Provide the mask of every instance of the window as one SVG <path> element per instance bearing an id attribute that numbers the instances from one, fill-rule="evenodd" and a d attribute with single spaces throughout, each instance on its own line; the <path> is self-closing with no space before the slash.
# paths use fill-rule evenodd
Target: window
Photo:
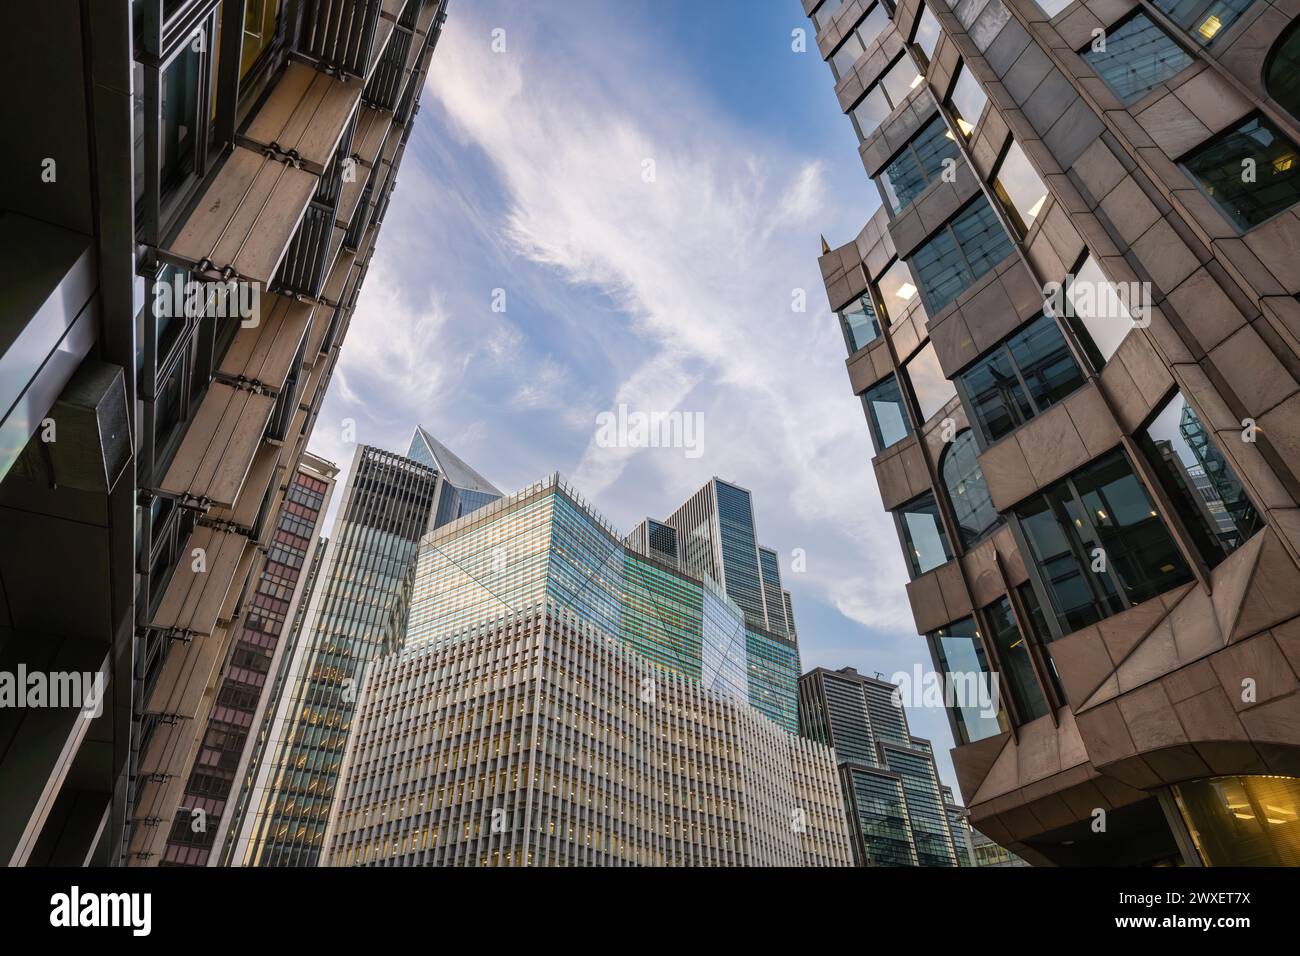
<path id="1" fill-rule="evenodd" d="M 906 437 L 910 432 L 910 426 L 904 406 L 901 392 L 894 376 L 890 376 L 868 389 L 863 395 L 863 402 L 868 414 L 869 423 L 878 453 L 886 449 Z"/>
<path id="2" fill-rule="evenodd" d="M 1192 63 L 1192 57 L 1185 51 L 1145 14 L 1139 13 L 1113 27 L 1106 33 L 1100 49 L 1091 46 L 1080 54 L 1118 98 L 1126 104 L 1135 103 L 1150 90 L 1181 72 Z"/>
<path id="3" fill-rule="evenodd" d="M 968 139 L 978 124 L 980 118 L 987 101 L 987 95 L 980 84 L 963 62 L 959 67 L 957 77 L 949 97 L 948 103 L 954 114 L 958 128 Z"/>
<path id="4" fill-rule="evenodd" d="M 993 643 L 996 650 L 1000 666 L 1001 686 L 1009 692 L 1022 723 L 1031 721 L 1048 714 L 1048 704 L 1037 681 L 1027 641 L 1018 628 L 1010 601 L 1005 595 L 988 607 L 986 613 L 992 632 Z"/>
<path id="5" fill-rule="evenodd" d="M 1247 540 L 1261 526 L 1261 519 L 1240 482 L 1192 407 L 1177 391 L 1137 437 L 1161 484 L 1207 564 L 1214 567 Z"/>
<path id="6" fill-rule="evenodd" d="M 1300 866 L 1300 779 L 1278 775 L 1217 777 L 1180 783 L 1173 788 L 1176 804 L 1191 833 L 1197 851 L 1207 866 Z"/>
<path id="7" fill-rule="evenodd" d="M 1100 369 L 1114 354 L 1134 323 L 1126 304 L 1116 290 L 1116 286 L 1107 280 L 1095 258 L 1089 255 L 1077 271 L 1068 276 L 1065 290 L 1066 316 L 1096 369 Z"/>
<path id="8" fill-rule="evenodd" d="M 875 40 L 890 22 L 890 16 L 883 4 L 877 3 L 870 10 L 847 35 L 831 56 L 832 70 L 837 79 L 841 78 L 851 72 L 858 59 Z"/>
<path id="9" fill-rule="evenodd" d="M 842 327 L 849 353 L 852 354 L 879 338 L 881 330 L 869 292 L 863 294 L 856 300 L 839 312 Z"/>
<path id="10" fill-rule="evenodd" d="M 935 49 L 941 34 L 941 30 L 939 22 L 929 7 L 923 5 L 916 26 L 911 42 L 920 48 L 926 59 L 927 63 L 932 61 Z"/>
<path id="11" fill-rule="evenodd" d="M 1197 42 L 1202 45 L 1207 45 L 1235 22 L 1239 16 L 1254 0 L 1152 0 L 1153 5 L 1165 13 Z"/>
<path id="12" fill-rule="evenodd" d="M 1046 201 L 1048 191 L 1017 142 L 1012 140 L 996 172 L 992 188 L 1022 237 L 1026 235 Z"/>
<path id="13" fill-rule="evenodd" d="M 1036 0 L 1037 4 L 1048 17 L 1054 17 L 1059 13 L 1069 7 L 1073 0 Z"/>
<path id="14" fill-rule="evenodd" d="M 945 677 L 945 684 L 953 686 L 956 703 L 951 708 L 958 742 L 964 745 L 1002 733 L 1007 729 L 1002 712 L 987 696 L 984 701 L 978 700 L 978 693 L 971 694 L 972 684 L 982 684 L 987 689 L 991 688 L 986 655 L 974 618 L 967 617 L 932 633 L 930 637 L 937 667 Z"/>
<path id="15" fill-rule="evenodd" d="M 917 249 L 909 261 L 912 272 L 916 275 L 928 314 L 934 316 L 987 271 L 1012 253 L 1014 247 L 986 199 L 981 196 L 976 198 Z"/>
<path id="16" fill-rule="evenodd" d="M 904 549 L 911 576 L 915 578 L 945 563 L 953 557 L 949 542 L 941 520 L 934 494 L 927 492 L 896 510 L 904 543 Z"/>
<path id="17" fill-rule="evenodd" d="M 880 181 L 893 212 L 900 212 L 925 190 L 929 184 L 941 176 L 947 160 L 957 161 L 961 156 L 955 140 L 941 115 L 937 115 L 910 140 L 881 173 Z"/>
<path id="18" fill-rule="evenodd" d="M 932 343 L 927 341 L 924 347 L 906 363 L 905 370 L 920 411 L 920 422 L 926 422 L 945 407 L 956 395 L 955 387 L 942 370 Z"/>
<path id="19" fill-rule="evenodd" d="M 244 33 L 241 58 L 240 79 L 244 79 L 256 64 L 261 55 L 271 44 L 275 38 L 279 8 L 281 0 L 245 0 Z"/>
<path id="20" fill-rule="evenodd" d="M 917 289 L 913 283 L 911 274 L 906 264 L 901 260 L 895 259 L 876 282 L 886 320 L 896 319 L 904 315 L 911 303 L 915 300 Z"/>
<path id="21" fill-rule="evenodd" d="M 1083 384 L 1084 378 L 1054 320 L 1049 316 L 1040 316 L 957 376 L 964 402 L 974 424 L 989 443 L 997 440 L 1071 393 Z"/>
<path id="22" fill-rule="evenodd" d="M 1300 166 L 1297 162 L 1297 146 L 1263 116 L 1254 115 L 1193 152 L 1182 164 L 1229 219 L 1245 231 L 1300 201 Z M 1243 181 L 1243 169 L 1255 169 L 1255 180 L 1248 183 Z"/>
<path id="23" fill-rule="evenodd" d="M 842 6 L 844 0 L 824 0 L 814 11 L 811 16 L 815 26 L 819 30 L 824 29 L 825 27 Z"/>
<path id="24" fill-rule="evenodd" d="M 956 436 L 945 451 L 940 464 L 941 475 L 955 516 L 963 548 L 969 549 L 1002 522 L 1002 517 L 994 508 L 985 480 L 978 464 L 978 450 L 972 430 L 966 429 Z"/>
<path id="25" fill-rule="evenodd" d="M 1192 580 L 1190 571 L 1160 518 L 1155 507 L 1121 451 L 1117 451 L 1094 462 L 1025 502 L 1015 510 L 1029 545 L 1032 561 L 1042 578 L 1062 633 L 1069 633 Z"/>
<path id="26" fill-rule="evenodd" d="M 901 104 L 910 92 L 922 83 L 923 79 L 911 58 L 904 54 L 895 61 L 849 112 L 861 140 L 873 132 L 888 115 Z"/>
<path id="27" fill-rule="evenodd" d="M 1265 73 L 1265 84 L 1268 94 L 1294 117 L 1300 118 L 1300 20 L 1288 29 L 1270 57 Z"/>
<path id="28" fill-rule="evenodd" d="M 164 193 L 178 185 L 194 168 L 194 146 L 199 108 L 200 69 L 204 56 L 190 44 L 182 47 L 181 51 L 164 71 L 161 80 L 161 104 L 160 183 Z"/>

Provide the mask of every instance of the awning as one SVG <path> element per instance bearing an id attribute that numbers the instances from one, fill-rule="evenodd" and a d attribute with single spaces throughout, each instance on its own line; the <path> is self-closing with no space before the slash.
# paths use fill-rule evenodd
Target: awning
<path id="1" fill-rule="evenodd" d="M 233 508 L 214 509 L 208 514 L 211 520 L 221 522 L 228 522 L 240 529 L 253 530 L 262 507 L 277 472 L 282 449 L 277 445 L 264 441 L 257 452 L 238 500 Z"/>
<path id="2" fill-rule="evenodd" d="M 332 158 L 349 120 L 357 106 L 361 93 L 360 83 L 349 83 L 297 61 L 290 61 L 268 98 L 240 138 L 241 145 L 272 150 L 277 155 L 319 176 Z"/>
<path id="3" fill-rule="evenodd" d="M 201 524 L 193 530 L 184 545 L 181 555 L 156 612 L 150 622 L 150 627 L 196 635 L 211 635 L 217 628 L 220 615 L 249 541 L 245 536 L 236 533 L 221 531 Z M 160 677 L 157 686 L 166 686 L 166 680 Z M 202 549 L 201 562 L 195 552 Z"/>
<path id="4" fill-rule="evenodd" d="M 231 382 L 251 384 L 277 395 L 282 388 L 311 320 L 314 304 L 300 301 L 288 296 L 264 295 L 260 320 L 256 326 L 241 328 L 233 340 L 217 373 L 217 377 Z"/>
<path id="5" fill-rule="evenodd" d="M 223 382 L 212 382 L 158 490 L 168 494 L 200 503 L 231 507 L 237 499 L 270 418 L 276 398 L 235 388 Z"/>

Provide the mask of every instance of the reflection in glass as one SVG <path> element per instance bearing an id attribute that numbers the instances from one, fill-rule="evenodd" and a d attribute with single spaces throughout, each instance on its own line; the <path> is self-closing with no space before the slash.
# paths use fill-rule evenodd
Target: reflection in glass
<path id="1" fill-rule="evenodd" d="M 955 386 L 945 375 L 940 365 L 932 343 L 928 343 L 911 359 L 906 364 L 905 369 L 920 410 L 920 421 L 925 422 L 941 410 L 956 394 Z"/>
<path id="2" fill-rule="evenodd" d="M 972 686 L 977 680 L 991 686 L 987 660 L 974 619 L 968 617 L 931 633 L 938 669 L 946 675 L 954 675 L 951 679 L 955 687 L 966 688 Z M 987 738 L 1007 730 L 1002 710 L 983 706 L 968 693 L 963 693 L 954 702 L 952 710 L 956 726 L 958 742 L 963 745 Z"/>
<path id="3" fill-rule="evenodd" d="M 1204 46 L 1208 45 L 1230 27 L 1254 0 L 1152 0 L 1154 6 L 1166 13 L 1171 19 L 1187 32 L 1192 39 Z"/>
<path id="4" fill-rule="evenodd" d="M 1226 134 L 1211 141 L 1184 161 L 1183 165 L 1224 213 L 1243 230 L 1247 230 L 1300 201 L 1300 165 L 1297 161 L 1297 146 L 1264 116 L 1256 115 L 1248 118 Z M 1243 182 L 1242 170 L 1247 167 L 1248 159 L 1257 173 L 1251 182 Z"/>
<path id="5" fill-rule="evenodd" d="M 910 271 L 903 260 L 895 259 L 892 263 L 878 279 L 876 283 L 887 319 L 896 319 L 902 316 L 916 297 L 917 289 L 913 283 Z"/>
<path id="6" fill-rule="evenodd" d="M 894 376 L 889 376 L 863 393 L 863 402 L 868 414 L 868 419 L 878 452 L 882 451 L 906 437 L 910 432 L 910 426 L 904 406 L 901 392 Z"/>
<path id="7" fill-rule="evenodd" d="M 201 56 L 192 45 L 185 45 L 163 74 L 161 80 L 161 154 L 160 181 L 164 192 L 178 183 L 193 169 L 194 135 L 198 102 L 199 71 Z"/>
<path id="8" fill-rule="evenodd" d="M 912 42 L 919 47 L 924 54 L 927 61 L 932 61 L 935 49 L 941 34 L 941 29 L 937 19 L 928 6 L 922 6 L 921 14 L 918 20 Z"/>
<path id="9" fill-rule="evenodd" d="M 956 436 L 945 451 L 941 463 L 941 474 L 955 515 L 964 548 L 969 549 L 1002 521 L 1001 515 L 995 510 L 983 475 L 978 463 L 978 450 L 972 430 L 966 429 Z"/>
<path id="10" fill-rule="evenodd" d="M 912 271 L 916 275 L 929 315 L 934 316 L 981 276 L 1012 253 L 1013 247 L 1005 229 L 984 196 L 978 196 L 922 244 L 913 254 L 909 261 Z"/>
<path id="11" fill-rule="evenodd" d="M 987 100 L 987 95 L 978 81 L 963 63 L 959 68 L 957 78 L 949 98 L 950 105 L 954 112 L 958 127 L 963 134 L 969 138 L 977 126 Z"/>
<path id="12" fill-rule="evenodd" d="M 911 576 L 915 578 L 947 562 L 953 556 L 940 517 L 934 494 L 928 492 L 899 508 L 898 512 L 905 542 L 905 552 Z"/>
<path id="13" fill-rule="evenodd" d="M 1067 277 L 1065 296 L 1068 303 L 1067 311 L 1071 324 L 1096 368 L 1100 369 L 1113 355 L 1133 325 L 1132 316 L 1111 282 L 1105 276 L 1095 258 L 1090 254 L 1075 274 Z"/>
<path id="14" fill-rule="evenodd" d="M 940 177 L 948 160 L 957 161 L 960 155 L 956 142 L 941 115 L 937 115 L 916 134 L 881 173 L 879 179 L 893 211 L 898 213 L 924 191 L 930 183 Z"/>
<path id="15" fill-rule="evenodd" d="M 1207 866 L 1300 866 L 1300 779 L 1282 776 L 1233 776 L 1197 780 L 1175 785 L 1174 790 L 1177 805 L 1192 835 L 1197 850 Z"/>
<path id="16" fill-rule="evenodd" d="M 1025 155 L 1019 144 L 1013 140 L 998 170 L 993 185 L 995 191 L 1011 219 L 1023 237 L 1035 220 L 1047 198 L 1047 189 Z"/>
<path id="17" fill-rule="evenodd" d="M 1004 595 L 986 609 L 999 662 L 1003 689 L 1010 693 L 1023 723 L 1047 715 L 1048 705 L 1036 680 L 1028 646 L 1017 625 L 1009 599 Z"/>
<path id="18" fill-rule="evenodd" d="M 860 297 L 842 310 L 839 314 L 849 353 L 853 353 L 879 338 L 881 331 L 869 293 L 863 293 Z"/>
<path id="19" fill-rule="evenodd" d="M 1106 32 L 1103 44 L 1089 47 L 1082 55 L 1098 75 L 1124 104 L 1131 104 L 1142 98 L 1150 90 L 1181 72 L 1192 63 L 1192 58 L 1146 15 L 1139 13 Z"/>

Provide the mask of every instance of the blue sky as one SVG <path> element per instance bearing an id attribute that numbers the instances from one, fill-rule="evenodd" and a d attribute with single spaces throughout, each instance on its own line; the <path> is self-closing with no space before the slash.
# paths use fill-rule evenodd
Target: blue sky
<path id="1" fill-rule="evenodd" d="M 890 517 L 882 511 L 870 463 L 873 454 L 861 407 L 848 388 L 843 339 L 828 307 L 817 264 L 822 232 L 834 248 L 855 237 L 879 201 L 859 161 L 852 127 L 837 107 L 831 75 L 808 36 L 809 53 L 792 52 L 791 30 L 812 30 L 797 0 L 577 0 L 533 5 L 503 0 L 453 0 L 394 197 L 311 448 L 346 467 L 353 449 L 342 440 L 345 419 L 355 421 L 357 441 L 403 451 L 417 421 L 507 492 L 558 469 L 620 528 L 648 515 L 663 517 L 714 474 L 752 490 L 761 542 L 780 553 L 783 578 L 793 597 L 804 666 L 851 667 L 888 676 L 930 661 L 906 605 L 904 565 Z M 623 404 L 634 410 L 702 414 L 702 450 L 605 448 L 596 443 L 598 416 Z M 952 739 L 942 710 L 908 710 L 913 732 L 933 739 L 944 779 L 955 785 L 947 754 Z M 791 573 L 793 549 L 806 552 L 807 571 Z M 492 50 L 496 30 L 504 30 L 504 52 Z M 806 312 L 794 310 L 799 289 L 806 295 Z"/>

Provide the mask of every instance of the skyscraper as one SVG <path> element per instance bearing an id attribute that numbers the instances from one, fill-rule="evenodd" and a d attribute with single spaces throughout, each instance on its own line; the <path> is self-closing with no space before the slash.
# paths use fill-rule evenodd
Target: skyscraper
<path id="1" fill-rule="evenodd" d="M 912 614 L 938 672 L 1000 685 L 1004 707 L 993 717 L 959 697 L 950 701 L 954 766 L 975 827 L 1034 864 L 1300 864 L 1300 522 L 1300 272 L 1293 266 L 1300 249 L 1300 100 L 1294 80 L 1300 37 L 1293 13 L 1264 2 L 1202 4 L 1157 0 L 1118 5 L 1062 0 L 902 0 L 804 0 L 882 206 L 853 241 L 822 252 L 821 271 L 848 348 L 847 372 L 877 452 L 872 466 L 906 558 Z"/>
<path id="2" fill-rule="evenodd" d="M 795 736 L 753 705 L 745 665 L 746 615 L 708 576 L 695 577 L 672 562 L 627 546 L 619 534 L 557 474 L 426 535 L 420 546 L 404 650 L 370 666 L 331 824 L 331 860 L 338 865 L 759 865 L 835 865 L 849 862 L 846 823 L 829 748 Z M 402 797 L 389 795 L 398 779 L 404 782 Z"/>
<path id="3" fill-rule="evenodd" d="M 860 674 L 849 666 L 836 671 L 818 667 L 799 678 L 799 733 L 834 748 L 857 866 L 958 866 L 966 847 L 955 842 L 950 815 L 951 795 L 940 785 L 929 741 L 911 736 L 896 685 Z"/>
<path id="4" fill-rule="evenodd" d="M 347 742 L 363 667 L 369 660 L 395 650 L 403 644 L 415 557 L 421 536 L 436 527 L 443 497 L 458 495 L 458 489 L 439 467 L 455 458 L 421 428 L 416 428 L 411 447 L 434 464 L 427 464 L 370 446 L 357 446 L 327 551 L 277 700 L 269 702 L 259 765 L 250 770 L 253 792 L 243 801 L 247 808 L 230 832 L 229 861 L 235 865 L 276 866 L 310 866 L 318 863 L 325 823 L 335 794 L 341 757 Z M 474 493 L 489 496 L 496 490 L 474 472 Z M 455 480 L 465 481 L 471 470 L 456 458 Z"/>
<path id="5" fill-rule="evenodd" d="M 0 829 L 0 859 L 15 864 L 38 860 L 121 863 L 142 846 L 135 823 L 169 821 L 200 740 L 221 663 L 227 658 L 263 542 L 296 471 L 345 337 L 385 213 L 445 12 L 447 0 L 95 0 L 43 0 L 6 9 L 5 31 L 13 38 L 0 69 L 9 90 L 7 125 L 17 131 L 0 188 L 0 239 L 5 255 L 5 330 L 0 336 L 0 538 L 0 585 L 9 597 L 0 620 L 0 661 L 101 674 L 109 700 L 92 724 L 73 714 L 2 713 L 13 765 L 1 765 L 9 810 Z"/>

